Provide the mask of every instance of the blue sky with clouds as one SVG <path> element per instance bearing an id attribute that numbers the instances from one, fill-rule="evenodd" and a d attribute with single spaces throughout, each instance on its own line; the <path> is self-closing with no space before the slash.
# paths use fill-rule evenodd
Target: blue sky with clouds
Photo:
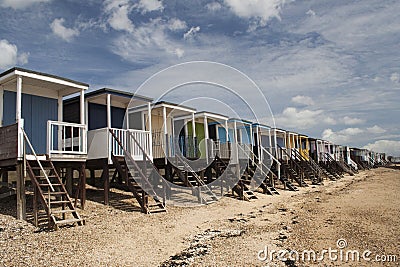
<path id="1" fill-rule="evenodd" d="M 164 68 L 178 63 L 196 60 L 208 60 L 220 62 L 234 67 L 250 76 L 259 86 L 268 100 L 275 116 L 277 126 L 339 143 L 385 151 L 392 154 L 400 154 L 400 15 L 400 2 L 375 0 L 310 0 L 306 1 L 284 0 L 220 0 L 164 1 L 148 0 L 81 1 L 75 0 L 0 0 L 0 69 L 4 70 L 15 65 L 31 69 L 54 74 L 89 83 L 93 89 L 105 86 L 126 90 L 134 90 L 148 77 Z"/>

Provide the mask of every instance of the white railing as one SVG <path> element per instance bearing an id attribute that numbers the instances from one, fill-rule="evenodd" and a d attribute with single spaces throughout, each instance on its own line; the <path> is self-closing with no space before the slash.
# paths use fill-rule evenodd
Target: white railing
<path id="1" fill-rule="evenodd" d="M 51 157 L 52 154 L 61 155 L 87 155 L 87 140 L 86 136 L 87 132 L 85 124 L 79 124 L 63 122 L 55 121 L 48 121 L 47 126 L 47 154 Z"/>
<path id="2" fill-rule="evenodd" d="M 238 158 L 241 159 L 248 159 L 249 155 L 252 155 L 249 153 L 252 153 L 252 145 L 250 144 L 244 144 L 238 143 L 237 145 L 239 149 L 238 152 Z"/>
<path id="3" fill-rule="evenodd" d="M 112 128 L 110 129 L 121 143 L 124 148 L 130 153 L 134 160 L 143 160 L 143 155 L 142 148 L 145 152 L 152 160 L 152 156 L 151 137 L 149 131 L 136 130 L 128 129 L 130 130 L 123 129 L 119 129 Z M 114 156 L 124 156 L 124 149 L 120 146 L 115 138 L 114 139 L 111 133 L 109 135 L 110 148 L 110 152 L 112 152 Z M 130 140 L 126 137 L 128 136 L 127 131 L 131 132 L 131 137 L 135 139 L 137 143 L 133 140 Z"/>
<path id="4" fill-rule="evenodd" d="M 348 158 L 348 164 L 353 167 L 353 168 L 357 170 L 358 168 L 358 166 L 356 162 L 355 162 L 350 158 Z"/>

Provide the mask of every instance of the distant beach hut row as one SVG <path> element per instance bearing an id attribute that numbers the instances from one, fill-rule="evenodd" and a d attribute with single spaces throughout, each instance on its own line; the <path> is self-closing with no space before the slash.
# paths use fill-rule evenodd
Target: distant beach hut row
<path id="1" fill-rule="evenodd" d="M 103 203 L 109 205 L 110 188 L 114 187 L 131 192 L 142 212 L 147 213 L 165 212 L 169 201 L 185 200 L 208 204 L 216 201 L 222 195 L 230 194 L 244 200 L 258 199 L 256 192 L 273 195 L 279 194 L 278 187 L 288 190 L 297 190 L 310 184 L 321 185 L 325 179 L 336 180 L 346 174 L 353 175 L 360 170 L 388 164 L 386 154 L 337 144 L 298 133 L 207 111 L 198 111 L 194 108 L 167 102 L 155 102 L 148 97 L 108 88 L 89 91 L 88 84 L 49 74 L 18 68 L 13 68 L 0 74 L 0 165 L 2 185 L 11 189 L 0 197 L 16 194 L 17 202 L 17 218 L 26 219 L 26 185 L 33 189 L 34 197 L 34 221 L 37 225 L 39 211 L 44 209 L 50 226 L 56 228 L 60 225 L 74 223 L 81 225 L 85 222 L 78 213 L 77 206 L 84 208 L 87 186 L 103 189 Z M 189 194 L 178 193 L 171 185 L 188 190 Z M 223 175 L 228 178 L 220 180 Z"/>

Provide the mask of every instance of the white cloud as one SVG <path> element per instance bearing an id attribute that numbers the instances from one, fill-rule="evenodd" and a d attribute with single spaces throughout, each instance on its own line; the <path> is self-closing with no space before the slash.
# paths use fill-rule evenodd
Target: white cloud
<path id="1" fill-rule="evenodd" d="M 387 156 L 400 156 L 400 141 L 388 140 L 379 140 L 372 143 L 370 143 L 364 146 L 363 148 L 371 150 L 377 152 L 386 153 Z"/>
<path id="2" fill-rule="evenodd" d="M 186 33 L 185 32 L 183 36 L 185 40 L 189 39 L 194 37 L 196 33 L 200 31 L 200 27 L 198 26 L 196 27 L 191 27 L 190 30 L 189 29 Z"/>
<path id="3" fill-rule="evenodd" d="M 265 26 L 269 19 L 274 18 L 280 19 L 280 13 L 281 9 L 285 2 L 285 0 L 253 0 L 249 1 L 237 0 L 225 0 L 224 3 L 238 16 L 244 18 L 255 19 L 255 27 L 261 26 Z"/>
<path id="4" fill-rule="evenodd" d="M 155 11 L 162 11 L 164 8 L 162 1 L 156 0 L 140 0 L 139 4 L 138 2 L 138 6 L 141 10 L 142 8 L 142 13 L 145 13 Z"/>
<path id="5" fill-rule="evenodd" d="M 375 125 L 372 127 L 367 128 L 368 132 L 372 133 L 373 134 L 380 134 L 386 132 L 386 130 L 381 127 L 377 125 Z"/>
<path id="6" fill-rule="evenodd" d="M 337 144 L 341 144 L 352 143 L 358 142 L 362 140 L 370 140 L 380 134 L 386 132 L 386 130 L 376 125 L 368 128 L 346 128 L 338 131 L 334 131 L 331 129 L 325 129 L 322 134 L 322 138 L 333 142 Z"/>
<path id="7" fill-rule="evenodd" d="M 16 65 L 17 63 L 23 65 L 28 63 L 28 61 L 29 53 L 23 53 L 19 55 L 18 54 L 18 50 L 17 45 L 9 43 L 7 40 L 3 39 L 1 40 L 0 41 L 0 69 L 5 69 Z"/>
<path id="8" fill-rule="evenodd" d="M 365 122 L 363 119 L 348 117 L 350 116 L 346 116 L 342 118 L 344 119 L 342 120 L 345 125 L 350 125 L 361 124 Z"/>
<path id="9" fill-rule="evenodd" d="M 394 73 L 392 73 L 390 77 L 390 80 L 395 83 L 399 83 L 400 79 L 400 74 L 396 72 Z"/>
<path id="10" fill-rule="evenodd" d="M 71 28 L 68 28 L 63 25 L 65 21 L 64 17 L 59 19 L 54 19 L 50 26 L 54 34 L 68 42 L 72 41 L 73 38 L 79 35 L 79 30 Z"/>
<path id="11" fill-rule="evenodd" d="M 175 51 L 175 53 L 178 57 L 179 58 L 183 57 L 184 53 L 184 50 L 180 48 L 176 48 Z"/>
<path id="12" fill-rule="evenodd" d="M 314 12 L 312 9 L 309 9 L 306 13 L 307 15 L 312 16 L 316 16 L 315 10 Z"/>
<path id="13" fill-rule="evenodd" d="M 337 121 L 333 118 L 329 116 L 324 116 L 323 121 L 325 123 L 330 125 L 334 125 L 337 124 Z"/>
<path id="14" fill-rule="evenodd" d="M 26 52 L 22 53 L 18 56 L 18 60 L 19 64 L 20 64 L 24 65 L 28 63 L 30 54 L 28 53 L 24 53 Z"/>
<path id="15" fill-rule="evenodd" d="M 150 21 L 150 22 L 134 28 L 131 32 L 126 32 L 113 41 L 112 52 L 120 56 L 124 59 L 132 62 L 139 63 L 154 64 L 155 61 L 154 54 L 157 54 L 157 60 L 161 60 L 164 56 L 172 55 L 179 58 L 184 55 L 184 51 L 177 42 L 172 39 L 170 39 L 167 33 L 168 25 L 165 21 L 160 18 L 158 18 Z M 167 51 L 167 55 L 163 53 Z"/>
<path id="16" fill-rule="evenodd" d="M 34 4 L 39 3 L 44 3 L 52 1 L 50 0 L 0 0 L 0 6 L 6 8 L 11 7 L 9 8 L 18 9 L 23 9 L 28 7 Z"/>
<path id="17" fill-rule="evenodd" d="M 129 17 L 129 14 L 133 7 L 129 2 L 128 0 L 119 0 L 117 1 L 113 0 L 109 0 L 105 2 L 105 6 L 104 8 L 107 15 L 109 16 L 107 21 L 110 26 L 114 29 L 118 31 L 123 31 L 132 32 L 134 28 L 134 26 L 132 22 Z"/>
<path id="18" fill-rule="evenodd" d="M 185 21 L 180 20 L 176 18 L 173 18 L 168 21 L 168 28 L 172 31 L 176 31 L 183 30 L 187 28 L 187 25 Z"/>
<path id="19" fill-rule="evenodd" d="M 321 110 L 299 110 L 293 107 L 288 107 L 279 115 L 275 117 L 276 122 L 278 126 L 285 127 L 291 127 L 299 129 L 305 129 L 318 123 L 318 117 L 324 112 Z"/>
<path id="20" fill-rule="evenodd" d="M 222 6 L 220 3 L 216 2 L 210 2 L 212 3 L 208 3 L 206 6 L 207 9 L 214 12 L 219 10 L 223 7 Z"/>
<path id="21" fill-rule="evenodd" d="M 309 106 L 314 105 L 314 102 L 312 98 L 308 96 L 298 95 L 294 97 L 293 96 L 291 100 L 293 103 Z"/>
<path id="22" fill-rule="evenodd" d="M 332 142 L 336 144 L 345 144 L 350 141 L 355 136 L 360 134 L 364 132 L 362 129 L 358 128 L 347 128 L 336 132 L 331 129 L 325 129 L 322 134 L 322 139 L 324 139 Z"/>

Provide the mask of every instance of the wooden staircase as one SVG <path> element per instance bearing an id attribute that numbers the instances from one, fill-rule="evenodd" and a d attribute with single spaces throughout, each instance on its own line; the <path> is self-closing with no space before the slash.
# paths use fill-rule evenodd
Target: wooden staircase
<path id="1" fill-rule="evenodd" d="M 306 184 L 300 175 L 302 174 L 297 173 L 295 169 L 291 166 L 289 162 L 283 161 L 282 160 L 281 165 L 283 168 L 284 173 L 289 174 L 287 175 L 291 178 L 289 179 L 296 181 L 299 186 L 304 187 L 308 187 L 308 184 Z M 289 161 L 293 161 L 291 158 Z"/>
<path id="2" fill-rule="evenodd" d="M 320 166 L 314 162 L 314 160 L 310 157 L 307 159 L 298 151 L 296 149 L 292 149 L 292 154 L 294 158 L 299 164 L 302 168 L 304 172 L 306 177 L 311 181 L 313 185 L 321 185 L 324 178 L 323 176 L 323 172 Z"/>
<path id="3" fill-rule="evenodd" d="M 35 226 L 38 226 L 38 214 L 39 210 L 37 205 L 39 200 L 47 215 L 49 222 L 49 227 L 57 230 L 60 225 L 73 224 L 83 225 L 84 221 L 77 212 L 69 195 L 51 160 L 41 160 L 26 160 L 27 171 L 34 186 L 34 222 Z"/>
<path id="4" fill-rule="evenodd" d="M 167 211 L 163 201 L 157 198 L 153 198 L 149 195 L 147 190 L 152 190 L 152 188 L 143 188 L 138 184 L 138 180 L 140 180 L 140 174 L 134 171 L 130 171 L 127 165 L 126 161 L 124 157 L 111 155 L 112 160 L 114 166 L 121 177 L 123 177 L 124 182 L 128 189 L 133 195 L 138 202 L 140 206 L 143 213 L 149 214 L 163 212 Z M 149 167 L 145 172 L 151 171 Z M 133 172 L 134 176 L 131 176 Z"/>
<path id="5" fill-rule="evenodd" d="M 127 138 L 130 138 L 133 143 L 134 141 L 143 154 L 143 164 L 138 161 L 135 161 L 127 149 L 110 128 L 110 133 L 124 152 L 125 157 L 117 157 L 112 153 L 111 157 L 114 165 L 118 172 L 123 178 L 126 185 L 138 202 L 143 213 L 148 214 L 163 212 L 167 212 L 166 208 L 165 189 L 163 198 L 159 197 L 154 188 L 153 183 L 149 180 L 153 177 L 152 172 L 157 172 L 156 168 L 142 147 L 128 130 L 127 134 Z M 167 185 L 164 182 L 164 190 Z"/>
<path id="6" fill-rule="evenodd" d="M 64 185 L 51 160 L 44 157 L 38 157 L 26 133 L 23 128 L 21 128 L 25 141 L 28 145 L 34 157 L 34 160 L 25 160 L 28 174 L 29 175 L 34 188 L 34 198 L 33 202 L 34 222 L 35 226 L 38 226 L 39 202 L 45 210 L 48 220 L 49 228 L 53 228 L 57 230 L 61 225 L 70 224 L 74 224 L 76 223 L 81 226 L 85 223 L 76 210 L 68 193 Z M 24 158 L 26 159 L 26 154 L 24 154 Z"/>
<path id="7" fill-rule="evenodd" d="M 173 168 L 177 175 L 184 184 L 186 186 L 192 188 L 193 194 L 197 194 L 201 204 L 210 204 L 218 201 L 218 198 L 212 190 L 209 185 L 205 183 L 203 178 L 193 170 L 189 164 L 177 154 L 174 158 L 176 164 L 172 164 Z"/>

